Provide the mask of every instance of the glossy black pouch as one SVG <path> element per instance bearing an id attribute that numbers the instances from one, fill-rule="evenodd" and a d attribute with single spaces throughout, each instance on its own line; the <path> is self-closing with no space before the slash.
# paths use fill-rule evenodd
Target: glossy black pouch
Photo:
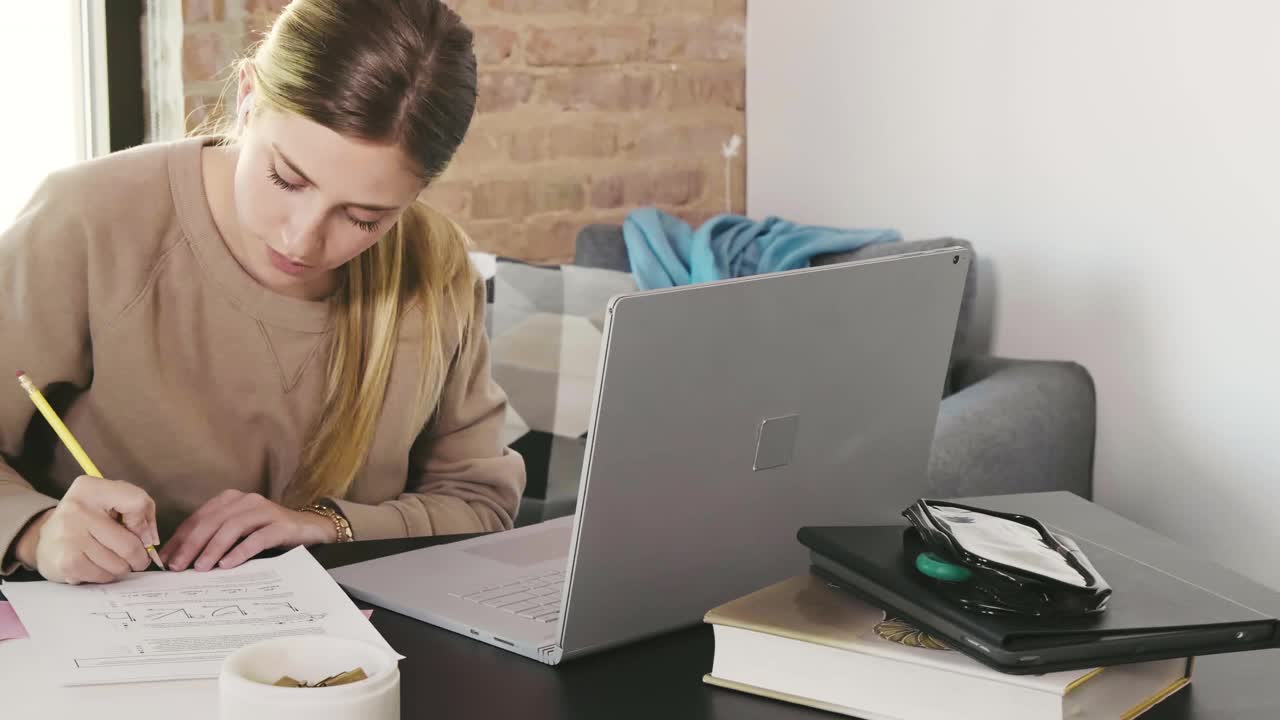
<path id="1" fill-rule="evenodd" d="M 1076 617 L 1105 611 L 1112 590 L 1072 539 L 1051 533 L 1042 523 L 1028 516 L 997 512 L 943 501 L 922 499 L 903 511 L 913 528 L 903 535 L 906 558 L 943 596 L 973 612 L 996 615 L 1010 614 L 1037 617 Z"/>

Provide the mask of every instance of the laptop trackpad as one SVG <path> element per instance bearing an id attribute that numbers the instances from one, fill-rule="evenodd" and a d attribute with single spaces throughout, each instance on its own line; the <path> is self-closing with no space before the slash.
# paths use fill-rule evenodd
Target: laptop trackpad
<path id="1" fill-rule="evenodd" d="M 483 557 L 511 566 L 523 567 L 567 556 L 572 528 L 569 524 L 538 532 L 499 539 L 493 542 L 466 548 L 464 552 Z"/>

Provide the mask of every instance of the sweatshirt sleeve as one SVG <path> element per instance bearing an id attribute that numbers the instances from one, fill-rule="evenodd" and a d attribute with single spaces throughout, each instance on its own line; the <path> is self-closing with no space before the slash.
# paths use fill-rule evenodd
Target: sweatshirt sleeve
<path id="1" fill-rule="evenodd" d="M 356 540 L 496 531 L 511 528 L 526 481 L 524 460 L 517 452 L 501 445 L 501 434 L 508 398 L 492 377 L 484 319 L 485 292 L 483 283 L 478 283 L 475 295 L 476 313 L 455 356 L 434 419 L 416 441 L 411 452 L 407 489 L 398 498 L 372 506 L 343 500 L 335 501 L 350 522 Z"/>
<path id="2" fill-rule="evenodd" d="M 92 375 L 89 311 L 90 284 L 87 266 L 88 229 L 76 209 L 76 200 L 60 190 L 59 175 L 53 175 L 42 184 L 11 226 L 0 235 L 0 559 L 0 576 L 12 573 L 19 566 L 10 556 L 11 547 L 20 532 L 39 513 L 58 504 L 56 498 L 40 493 L 12 467 L 15 459 L 21 455 L 24 436 L 37 410 L 15 379 L 14 372 L 24 369 L 39 388 L 61 385 L 84 389 Z"/>

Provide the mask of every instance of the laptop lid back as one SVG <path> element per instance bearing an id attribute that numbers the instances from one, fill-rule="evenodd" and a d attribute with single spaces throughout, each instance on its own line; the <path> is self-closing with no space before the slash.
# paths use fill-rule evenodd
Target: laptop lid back
<path id="1" fill-rule="evenodd" d="M 560 643 L 568 657 L 699 622 L 710 608 L 808 568 L 806 549 L 795 540 L 796 529 L 805 525 L 887 522 L 924 493 L 929 454 L 969 260 L 964 248 L 945 249 L 622 296 L 610 303 L 571 547 Z"/>

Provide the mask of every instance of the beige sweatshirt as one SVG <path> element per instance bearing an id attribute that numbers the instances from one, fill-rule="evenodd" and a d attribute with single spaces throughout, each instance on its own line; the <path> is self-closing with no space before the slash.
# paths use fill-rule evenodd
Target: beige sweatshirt
<path id="1" fill-rule="evenodd" d="M 332 330 L 328 303 L 293 299 L 265 290 L 240 267 L 219 236 L 203 190 L 200 139 L 138 147 L 53 174 L 0 239 L 0 557 L 9 558 L 10 545 L 29 520 L 55 503 L 81 471 L 12 375 L 24 369 L 42 389 L 103 475 L 139 485 L 155 499 L 162 542 L 184 518 L 223 489 L 234 488 L 279 501 L 294 472 L 305 438 L 320 411 Z M 510 529 L 525 482 L 523 459 L 499 442 L 507 399 L 491 377 L 483 320 L 483 286 L 476 287 L 478 313 L 465 354 L 453 342 L 451 371 L 435 416 L 411 403 L 416 394 L 420 333 L 412 311 L 405 319 L 383 409 L 366 464 L 340 505 L 358 540 Z"/>

